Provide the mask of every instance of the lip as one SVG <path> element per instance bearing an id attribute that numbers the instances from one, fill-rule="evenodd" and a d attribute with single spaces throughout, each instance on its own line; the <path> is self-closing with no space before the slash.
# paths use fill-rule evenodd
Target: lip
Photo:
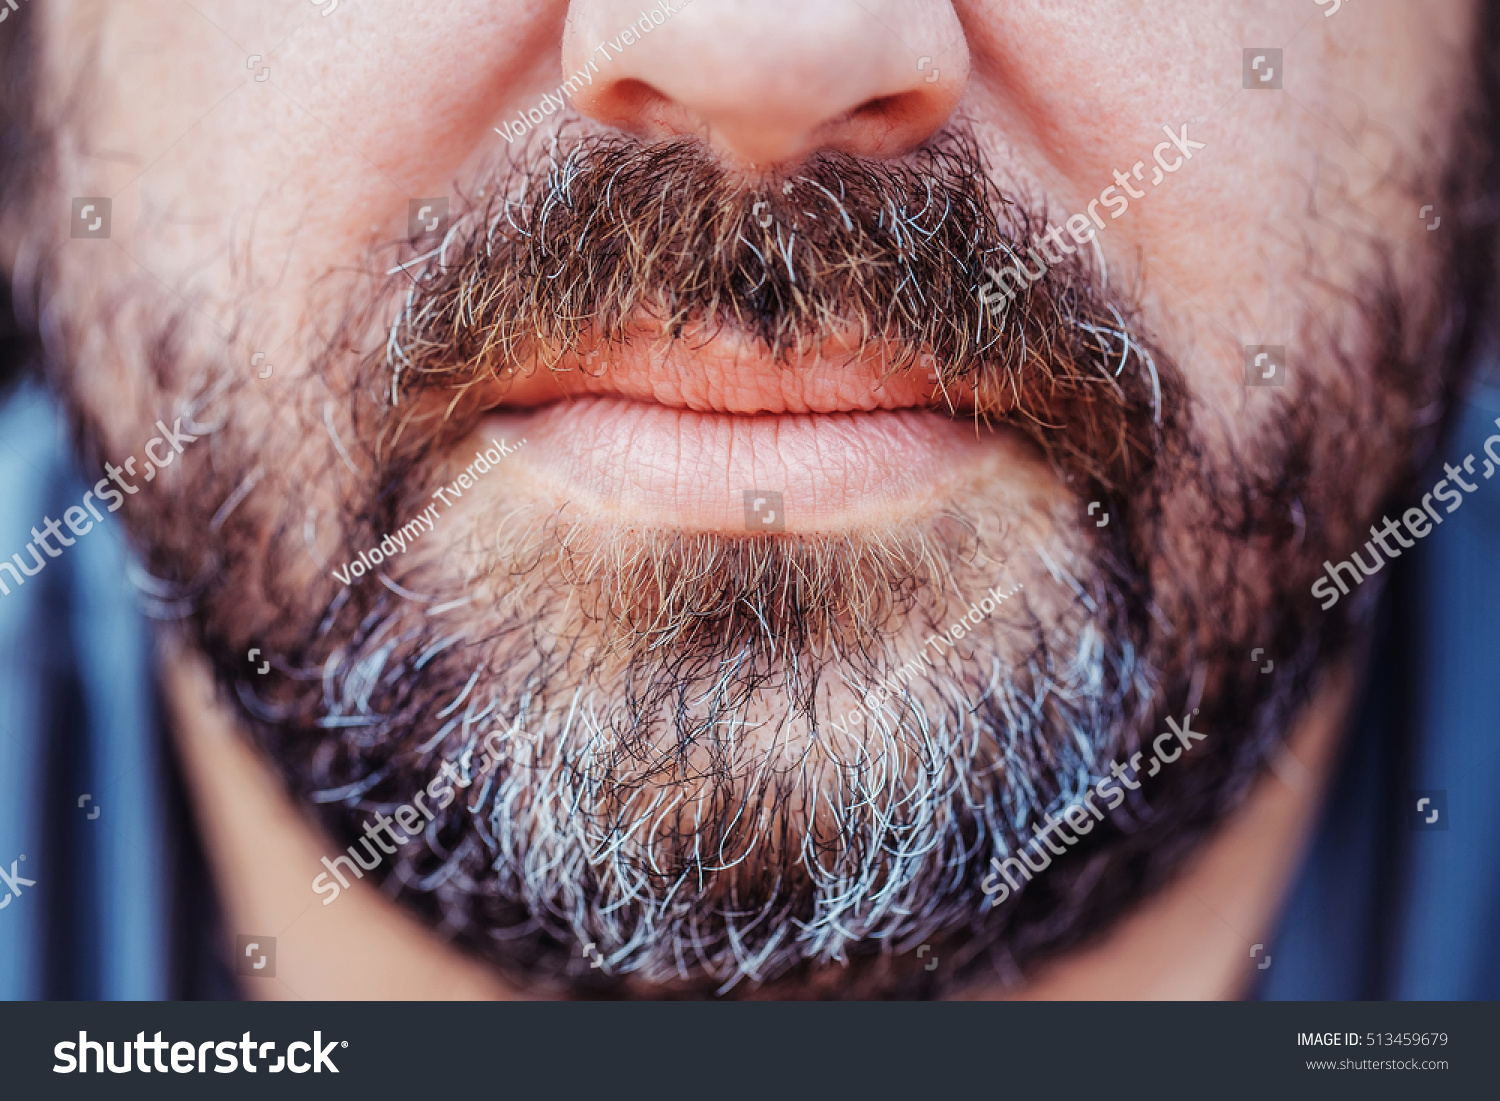
<path id="1" fill-rule="evenodd" d="M 508 409 L 527 408 L 585 395 L 610 395 L 696 412 L 746 415 L 844 413 L 940 406 L 959 414 L 973 409 L 973 392 L 967 385 L 940 387 L 931 357 L 918 356 L 916 365 L 897 363 L 889 345 L 862 340 L 852 331 L 836 331 L 814 347 L 776 362 L 746 335 L 733 328 L 687 325 L 670 335 L 644 320 L 631 327 L 621 344 L 591 341 L 562 355 L 555 369 L 534 369 L 499 386 L 492 393 Z"/>
<path id="2" fill-rule="evenodd" d="M 700 531 L 824 531 L 908 521 L 942 506 L 944 490 L 973 468 L 977 453 L 997 431 L 961 414 L 972 394 L 941 391 L 933 369 L 893 368 L 887 346 L 835 335 L 802 356 L 775 363 L 748 338 L 730 331 L 664 333 L 643 323 L 622 344 L 592 344 L 563 357 L 556 370 L 537 370 L 503 385 L 503 406 L 487 415 L 481 431 L 528 441 L 511 463 L 512 485 L 567 504 L 591 519 Z M 759 526 L 747 513 L 746 495 L 767 498 L 759 514 L 778 513 L 773 524 Z"/>
<path id="3" fill-rule="evenodd" d="M 986 437 L 995 431 L 925 410 L 908 409 L 818 414 L 767 414 L 752 416 L 697 412 L 615 397 L 592 396 L 526 411 L 499 412 L 486 417 L 481 433 L 526 439 L 526 446 L 509 459 L 511 484 L 567 503 L 592 519 L 702 531 L 740 532 L 781 529 L 747 526 L 745 495 L 780 494 L 785 531 L 825 531 L 911 520 L 940 506 L 947 488 L 973 466 Z M 770 497 L 761 514 L 773 508 Z"/>

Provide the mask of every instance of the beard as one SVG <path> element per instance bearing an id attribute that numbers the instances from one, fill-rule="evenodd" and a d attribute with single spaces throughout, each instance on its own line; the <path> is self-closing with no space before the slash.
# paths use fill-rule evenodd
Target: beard
<path id="1" fill-rule="evenodd" d="M 897 166 L 820 153 L 794 176 L 747 189 L 691 141 L 654 145 L 566 132 L 504 167 L 465 203 L 441 241 L 404 241 L 372 255 L 369 278 L 326 315 L 340 320 L 271 421 L 237 413 L 247 387 L 185 337 L 185 316 L 150 326 L 155 396 L 192 393 L 183 425 L 214 440 L 132 512 L 165 613 L 182 619 L 289 787 L 340 841 L 357 842 L 361 824 L 448 784 L 453 793 L 374 873 L 386 894 L 534 990 L 675 996 L 820 991 L 852 996 L 925 994 L 996 969 L 1003 977 L 1091 935 L 1162 880 L 1243 795 L 1327 664 L 1368 611 L 1368 598 L 1322 613 L 1306 588 L 1401 485 L 1430 433 L 1412 414 L 1443 400 L 1467 343 L 1440 308 L 1413 307 L 1381 253 L 1339 325 L 1307 326 L 1291 386 L 1247 407 L 1248 429 L 1226 433 L 1140 322 L 1139 289 L 1111 289 L 1084 250 L 1060 260 L 997 311 L 980 295 L 987 268 L 1019 264 L 1045 219 L 1038 203 L 998 192 L 974 142 L 949 132 Z M 332 572 L 419 517 L 480 444 L 515 382 L 536 373 L 609 372 L 611 350 L 638 338 L 642 320 L 684 347 L 730 331 L 793 373 L 816 348 L 880 356 L 890 379 L 930 372 L 934 411 L 973 422 L 993 457 L 954 474 L 922 514 L 837 532 L 697 532 L 619 522 L 507 478 L 508 455 L 480 481 L 482 501 L 346 586 Z M 1039 849 L 1033 830 L 1186 714 L 1208 741 L 1151 779 L 998 907 L 980 887 L 993 861 Z M 256 677 L 239 658 L 253 644 L 274 655 L 275 674 Z M 941 972 L 906 954 L 924 940 L 940 946 Z M 1269 677 L 1248 659 L 1255 646 L 1277 656 Z M 1104 528 L 1082 506 L 1097 499 L 1110 520 Z"/>

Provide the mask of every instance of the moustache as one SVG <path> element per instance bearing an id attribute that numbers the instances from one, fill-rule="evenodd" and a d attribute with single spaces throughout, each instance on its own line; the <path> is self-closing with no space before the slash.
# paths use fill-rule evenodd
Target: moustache
<path id="1" fill-rule="evenodd" d="M 854 357 L 877 355 L 889 373 L 928 372 L 935 410 L 1020 428 L 1080 490 L 1114 495 L 1148 475 L 1183 403 L 1177 372 L 1135 329 L 1132 303 L 1110 294 L 1081 253 L 1060 258 L 1004 301 L 985 293 L 990 269 L 1021 266 L 1045 220 L 1031 205 L 1001 194 L 974 138 L 950 130 L 900 162 L 876 162 L 831 150 L 813 155 L 793 174 L 755 186 L 735 178 L 695 139 L 648 144 L 617 135 L 557 136 L 539 159 L 513 161 L 455 218 L 439 248 L 400 266 L 408 287 L 382 354 L 393 402 L 438 393 L 446 415 L 503 404 L 507 385 L 535 370 L 568 371 L 585 350 L 624 345 L 644 322 L 675 340 L 730 330 L 788 370 L 801 357 L 835 340 Z"/>

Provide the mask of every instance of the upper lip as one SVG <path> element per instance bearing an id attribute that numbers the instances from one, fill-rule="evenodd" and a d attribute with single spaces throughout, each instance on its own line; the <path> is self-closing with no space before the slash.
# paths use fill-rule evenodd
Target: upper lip
<path id="1" fill-rule="evenodd" d="M 973 405 L 968 388 L 940 387 L 931 357 L 900 366 L 889 346 L 828 340 L 815 350 L 779 363 L 760 346 L 734 332 L 719 330 L 703 338 L 667 334 L 642 326 L 621 343 L 594 343 L 564 354 L 554 369 L 536 368 L 500 385 L 496 402 L 512 409 L 538 406 L 581 395 L 609 395 L 691 411 L 745 416 L 848 413 L 926 407 L 958 412 Z"/>

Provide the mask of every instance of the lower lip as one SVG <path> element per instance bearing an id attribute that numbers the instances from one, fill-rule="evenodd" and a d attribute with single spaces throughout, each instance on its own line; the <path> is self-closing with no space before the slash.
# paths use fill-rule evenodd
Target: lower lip
<path id="1" fill-rule="evenodd" d="M 501 412 L 486 417 L 481 433 L 527 442 L 507 460 L 514 485 L 566 501 L 592 518 L 698 530 L 757 531 L 746 495 L 780 494 L 785 531 L 813 531 L 910 520 L 941 507 L 944 488 L 971 472 L 993 431 L 923 410 L 752 416 L 692 412 L 622 399 L 595 397 L 557 403 L 527 412 Z M 770 499 L 757 507 L 758 516 L 774 511 Z M 778 530 L 775 520 L 764 520 L 763 528 Z"/>

